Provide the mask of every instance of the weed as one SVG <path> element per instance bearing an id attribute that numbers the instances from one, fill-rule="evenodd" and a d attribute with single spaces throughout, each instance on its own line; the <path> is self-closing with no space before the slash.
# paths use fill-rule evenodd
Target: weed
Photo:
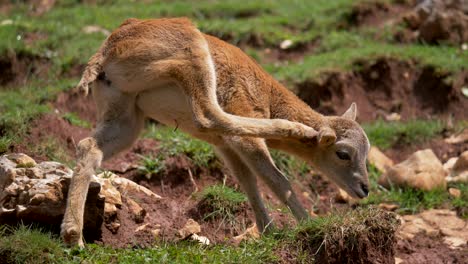
<path id="1" fill-rule="evenodd" d="M 202 212 L 203 216 L 203 220 L 209 220 L 220 219 L 224 222 L 227 222 L 231 224 L 236 223 L 235 219 L 237 214 L 242 208 L 247 200 L 244 194 L 236 191 L 229 187 L 222 185 L 215 185 L 205 188 L 199 195 L 200 201 L 198 206 Z"/>
<path id="2" fill-rule="evenodd" d="M 333 259 L 337 262 L 346 261 L 350 259 L 359 263 L 371 262 L 372 254 L 368 254 L 369 249 L 375 249 L 374 254 L 380 254 L 379 258 L 390 257 L 393 259 L 393 245 L 396 241 L 395 232 L 399 223 L 394 213 L 384 211 L 374 207 L 368 208 L 359 208 L 355 210 L 342 212 L 340 211 L 334 212 L 328 216 L 320 217 L 301 223 L 289 236 L 289 243 L 284 243 L 294 255 L 299 252 L 300 261 L 309 262 L 313 259 L 319 262 L 325 260 Z"/>
<path id="3" fill-rule="evenodd" d="M 139 156 L 141 159 L 141 165 L 137 167 L 139 171 L 143 176 L 144 174 L 147 179 L 149 179 L 153 178 L 151 177 L 159 173 L 164 171 L 165 167 L 165 157 L 159 153 L 156 157 L 148 157 L 140 155 Z"/>
<path id="4" fill-rule="evenodd" d="M 71 112 L 67 112 L 62 115 L 63 118 L 68 121 L 71 125 L 86 128 L 91 128 L 91 124 L 90 123 L 86 121 L 81 119 L 76 113 Z"/>

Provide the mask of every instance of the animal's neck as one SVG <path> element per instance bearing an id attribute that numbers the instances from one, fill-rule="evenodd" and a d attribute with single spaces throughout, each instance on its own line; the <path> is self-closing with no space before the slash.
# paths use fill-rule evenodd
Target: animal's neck
<path id="1" fill-rule="evenodd" d="M 316 112 L 300 99 L 292 92 L 286 88 L 278 82 L 274 81 L 272 85 L 270 110 L 271 112 L 271 118 L 285 119 L 302 123 L 317 130 L 318 131 L 324 124 L 325 120 L 324 116 Z"/>

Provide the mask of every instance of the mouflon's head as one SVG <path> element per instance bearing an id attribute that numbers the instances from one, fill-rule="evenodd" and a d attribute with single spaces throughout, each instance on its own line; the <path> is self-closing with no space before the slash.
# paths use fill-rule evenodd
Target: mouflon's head
<path id="1" fill-rule="evenodd" d="M 325 117 L 327 121 L 327 125 L 320 128 L 318 132 L 317 141 L 311 161 L 315 167 L 323 173 L 354 198 L 362 198 L 367 197 L 369 189 L 368 176 L 366 165 L 366 161 L 370 145 L 369 141 L 362 127 L 355 121 L 357 110 L 356 104 L 353 102 L 349 109 L 341 116 L 335 116 Z"/>

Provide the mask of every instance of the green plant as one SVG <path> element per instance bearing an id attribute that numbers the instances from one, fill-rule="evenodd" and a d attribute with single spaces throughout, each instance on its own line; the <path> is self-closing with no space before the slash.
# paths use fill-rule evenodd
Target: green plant
<path id="1" fill-rule="evenodd" d="M 91 128 L 91 124 L 90 123 L 86 121 L 81 119 L 76 113 L 70 112 L 66 112 L 61 116 L 71 124 L 75 126 L 86 128 Z"/>
<path id="2" fill-rule="evenodd" d="M 3 226 L 0 230 L 0 260 L 4 261 L 7 263 L 49 263 L 54 262 L 54 260 L 60 259 L 65 255 L 62 249 L 62 246 L 56 237 L 50 233 L 44 232 L 39 229 L 25 226 L 21 226 L 17 229 L 13 229 Z"/>
<path id="3" fill-rule="evenodd" d="M 149 156 L 151 157 L 142 156 L 144 155 L 139 155 L 139 156 L 141 160 L 141 164 L 138 168 L 139 172 L 144 175 L 147 179 L 151 179 L 152 177 L 153 176 L 158 174 L 159 173 L 164 171 L 165 167 L 165 157 L 160 154 L 155 157 Z"/>
<path id="4" fill-rule="evenodd" d="M 221 219 L 223 224 L 225 221 L 232 225 L 236 225 L 236 215 L 241 209 L 245 204 L 247 200 L 244 194 L 237 191 L 229 187 L 222 185 L 216 185 L 205 188 L 199 195 L 200 201 L 198 206 L 202 212 L 203 216 L 203 220 L 208 220 Z"/>

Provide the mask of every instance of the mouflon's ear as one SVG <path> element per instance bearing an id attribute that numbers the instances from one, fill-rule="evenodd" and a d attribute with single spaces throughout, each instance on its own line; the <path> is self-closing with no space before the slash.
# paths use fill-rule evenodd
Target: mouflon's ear
<path id="1" fill-rule="evenodd" d="M 325 127 L 321 128 L 318 134 L 318 139 L 319 145 L 324 147 L 327 146 L 328 146 L 336 142 L 336 134 L 334 130 L 329 127 Z"/>
<path id="2" fill-rule="evenodd" d="M 353 102 L 349 108 L 342 116 L 344 118 L 350 119 L 354 121 L 356 119 L 357 113 L 357 107 L 355 102 Z"/>

